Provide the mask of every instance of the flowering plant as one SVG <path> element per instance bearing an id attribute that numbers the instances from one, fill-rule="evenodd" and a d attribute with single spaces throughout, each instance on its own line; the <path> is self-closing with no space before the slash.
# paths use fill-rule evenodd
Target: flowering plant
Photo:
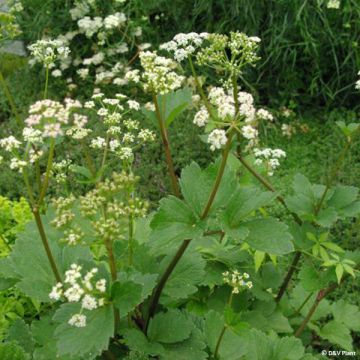
<path id="1" fill-rule="evenodd" d="M 262 147 L 261 124 L 275 120 L 270 111 L 256 106 L 252 95 L 240 88 L 243 70 L 257 62 L 260 39 L 236 31 L 227 36 L 219 34 L 179 34 L 157 51 L 139 52 L 141 69 L 128 70 L 123 78 L 138 85 L 150 102 L 146 104 L 120 93 L 109 97 L 97 89 L 85 103 L 68 98 L 61 102 L 44 99 L 31 106 L 23 127 L 21 139 L 11 135 L 0 140 L 4 153 L 3 162 L 22 175 L 34 220 L 18 237 L 9 256 L 0 261 L 0 274 L 39 304 L 39 314 L 29 325 L 23 321 L 15 324 L 9 338 L 35 358 L 58 359 L 196 359 L 253 360 L 261 341 L 263 354 L 258 359 L 299 360 L 316 359 L 304 350 L 309 341 L 303 334 L 311 332 L 348 350 L 352 350 L 350 330 L 359 331 L 358 324 L 349 317 L 342 318 L 339 314 L 344 306 L 351 315 L 357 314 L 357 308 L 340 302 L 330 305 L 325 297 L 350 278 L 356 278 L 358 261 L 330 231 L 337 222 L 356 217 L 360 211 L 357 187 L 335 185 L 339 164 L 335 165 L 326 185 L 313 184 L 302 174 L 295 175 L 292 194 L 283 197 L 270 182 L 285 155 L 284 150 Z M 183 112 L 190 109 L 191 101 L 196 109 L 192 123 L 205 130 L 201 138 L 219 158 L 203 170 L 195 161 L 180 171 L 176 168 L 168 135 L 174 120 Z M 151 212 L 149 202 L 141 198 L 137 190 L 139 178 L 135 170 L 136 152 L 161 138 L 173 194 L 162 199 L 157 209 Z M 119 26 L 124 20 L 120 13 L 103 20 L 83 18 L 79 25 L 88 38 L 103 26 L 108 29 Z M 32 52 L 46 64 L 68 51 L 51 42 L 43 52 L 36 44 Z M 340 159 L 348 154 L 359 124 L 338 123 L 345 136 L 345 147 Z M 221 74 L 221 81 L 207 86 L 198 74 L 200 70 Z M 87 188 L 78 195 L 66 171 L 82 174 L 73 181 L 86 181 Z M 159 137 L 138 120 L 145 115 L 159 130 Z M 76 163 L 71 150 L 73 143 L 82 151 L 81 163 Z M 77 17 L 87 5 L 80 1 L 71 15 Z M 59 146 L 69 150 L 66 159 L 57 159 Z M 285 209 L 280 215 L 272 211 L 274 202 L 279 202 Z M 335 337 L 333 330 L 339 327 L 349 336 Z M 116 164 L 113 174 L 106 169 L 111 158 Z M 296 286 L 292 286 L 297 267 L 301 267 Z M 27 333 L 29 346 L 24 346 L 21 335 Z M 168 50 L 174 60 L 159 54 Z M 244 181 L 245 171 L 252 175 L 251 180 Z M 289 267 L 286 260 L 291 253 L 293 258 Z M 55 186 L 56 180 L 64 186 Z"/>

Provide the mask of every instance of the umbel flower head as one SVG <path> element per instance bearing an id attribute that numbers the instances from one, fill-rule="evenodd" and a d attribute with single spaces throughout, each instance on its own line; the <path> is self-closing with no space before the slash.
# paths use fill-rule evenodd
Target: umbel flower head
<path id="1" fill-rule="evenodd" d="M 141 78 L 144 84 L 144 90 L 149 93 L 162 94 L 162 95 L 175 90 L 179 88 L 186 77 L 177 74 L 174 70 L 176 69 L 177 65 L 173 60 L 160 56 L 156 52 L 146 51 L 140 53 L 139 57 L 143 68 L 143 72 Z M 137 70 L 126 73 L 126 79 L 131 80 L 136 82 L 140 81 L 139 72 Z"/>
<path id="2" fill-rule="evenodd" d="M 234 294 L 238 294 L 241 290 L 242 289 L 246 288 L 251 289 L 253 285 L 251 281 L 248 280 L 250 276 L 245 272 L 242 274 L 236 270 L 235 270 L 231 272 L 227 271 L 223 273 L 222 272 L 224 284 L 227 284 L 233 288 L 232 293 Z"/>
<path id="3" fill-rule="evenodd" d="M 49 39 L 47 40 L 40 40 L 28 46 L 28 48 L 34 58 L 35 62 L 40 62 L 47 66 L 54 63 L 58 59 L 63 59 L 67 58 L 70 53 L 69 47 L 65 46 L 61 40 L 56 39 L 56 40 Z"/>
<path id="4" fill-rule="evenodd" d="M 56 301 L 60 300 L 62 298 L 69 302 L 81 303 L 81 308 L 80 313 L 72 315 L 68 322 L 69 325 L 77 327 L 85 327 L 87 318 L 83 311 L 86 310 L 91 311 L 105 305 L 106 300 L 105 296 L 106 290 L 106 279 L 102 278 L 97 280 L 94 279 L 98 273 L 98 268 L 93 268 L 83 276 L 81 273 L 82 268 L 80 265 L 73 263 L 65 273 L 65 279 L 63 283 L 57 283 L 52 289 L 49 295 L 50 299 Z"/>

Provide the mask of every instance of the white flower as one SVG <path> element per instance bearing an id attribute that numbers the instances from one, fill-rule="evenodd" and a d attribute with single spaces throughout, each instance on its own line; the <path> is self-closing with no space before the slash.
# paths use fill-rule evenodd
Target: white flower
<path id="1" fill-rule="evenodd" d="M 82 268 L 82 267 L 78 265 L 73 263 L 70 268 L 70 269 L 65 272 L 65 278 L 64 282 L 72 284 L 72 285 L 76 283 L 77 279 L 81 277 L 81 273 L 80 272 Z"/>
<path id="2" fill-rule="evenodd" d="M 208 122 L 209 118 L 209 114 L 205 107 L 203 106 L 195 115 L 193 122 L 196 125 L 200 127 L 201 127 L 205 126 Z"/>
<path id="3" fill-rule="evenodd" d="M 138 134 L 138 138 L 143 141 L 146 142 L 150 141 L 154 141 L 156 136 L 155 135 L 153 132 L 148 129 L 141 129 L 139 133 Z"/>
<path id="4" fill-rule="evenodd" d="M 253 127 L 249 125 L 246 125 L 241 128 L 242 135 L 247 139 L 251 140 L 257 138 L 258 134 L 258 130 Z"/>
<path id="5" fill-rule="evenodd" d="M 72 316 L 68 322 L 69 325 L 77 327 L 85 327 L 86 325 L 86 316 L 82 314 L 76 314 Z"/>
<path id="6" fill-rule="evenodd" d="M 90 146 L 90 147 L 98 149 L 104 148 L 106 145 L 106 140 L 104 138 L 98 137 L 96 139 L 92 139 Z"/>
<path id="7" fill-rule="evenodd" d="M 256 114 L 258 118 L 269 121 L 273 121 L 274 120 L 273 116 L 270 112 L 266 110 L 261 108 L 261 109 L 258 110 Z"/>
<path id="8" fill-rule="evenodd" d="M 9 137 L 1 139 L 0 142 L 0 147 L 4 148 L 7 151 L 11 151 L 20 147 L 21 144 L 22 143 L 13 136 L 9 136 Z"/>
<path id="9" fill-rule="evenodd" d="M 327 4 L 327 8 L 332 9 L 339 9 L 340 7 L 340 0 L 329 0 Z"/>
<path id="10" fill-rule="evenodd" d="M 123 160 L 128 160 L 132 158 L 133 157 L 133 153 L 131 148 L 127 147 L 122 147 L 118 152 L 118 156 Z"/>
<path id="11" fill-rule="evenodd" d="M 82 295 L 84 294 L 84 290 L 76 283 L 73 284 L 73 285 L 64 292 L 64 296 L 66 297 L 69 302 L 76 302 L 80 301 Z"/>
<path id="12" fill-rule="evenodd" d="M 88 295 L 88 294 L 84 296 L 82 300 L 82 308 L 89 310 L 93 310 L 97 308 L 98 306 L 96 299 L 90 295 Z"/>
<path id="13" fill-rule="evenodd" d="M 120 147 L 120 143 L 117 139 L 113 139 L 115 140 L 111 140 L 109 143 L 109 146 L 111 150 L 111 151 L 115 151 L 116 149 Z"/>
<path id="14" fill-rule="evenodd" d="M 210 144 L 210 149 L 213 151 L 221 148 L 226 144 L 227 140 L 226 134 L 225 130 L 219 129 L 215 129 L 209 134 L 207 142 Z"/>
<path id="15" fill-rule="evenodd" d="M 97 290 L 103 293 L 106 291 L 106 279 L 101 279 L 96 282 L 95 286 Z"/>
<path id="16" fill-rule="evenodd" d="M 112 29 L 120 26 L 126 22 L 126 17 L 124 13 L 121 13 L 117 12 L 117 13 L 107 16 L 104 20 L 104 27 L 107 29 Z"/>
<path id="17" fill-rule="evenodd" d="M 52 71 L 51 74 L 53 77 L 61 77 L 62 75 L 62 71 L 58 69 L 56 69 Z"/>
<path id="18" fill-rule="evenodd" d="M 136 101 L 132 100 L 128 100 L 127 103 L 130 109 L 137 110 L 141 109 L 140 108 L 140 104 Z"/>
<path id="19" fill-rule="evenodd" d="M 27 162 L 23 160 L 19 160 L 18 158 L 12 158 L 10 161 L 10 166 L 9 164 L 10 169 L 14 170 L 18 170 L 20 174 L 21 173 L 23 172 L 23 168 L 27 166 Z"/>
<path id="20" fill-rule="evenodd" d="M 103 21 L 101 17 L 94 17 L 93 19 L 89 18 L 91 17 L 85 16 L 77 22 L 79 29 L 80 32 L 85 33 L 86 37 L 90 38 L 91 37 L 102 27 L 103 23 Z"/>
<path id="21" fill-rule="evenodd" d="M 62 287 L 63 287 L 62 283 L 58 282 L 52 289 L 52 290 L 49 295 L 49 298 L 53 300 L 58 301 L 62 295 L 63 292 Z"/>

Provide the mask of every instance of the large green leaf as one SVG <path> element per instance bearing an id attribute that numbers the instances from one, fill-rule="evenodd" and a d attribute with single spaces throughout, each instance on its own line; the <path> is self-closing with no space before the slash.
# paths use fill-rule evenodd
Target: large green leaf
<path id="1" fill-rule="evenodd" d="M 4 343 L 0 343 L 0 359 L 3 360 L 30 360 L 30 355 L 26 354 L 23 348 L 19 346 L 16 342 L 8 342 Z"/>
<path id="2" fill-rule="evenodd" d="M 152 246 L 157 254 L 167 252 L 167 247 L 172 246 L 178 247 L 181 242 L 186 239 L 192 239 L 200 236 L 203 230 L 199 223 L 199 219 L 194 214 L 185 202 L 173 196 L 170 196 L 160 201 L 160 208 L 151 221 L 151 225 L 152 231 L 150 235 L 150 241 Z"/>
<path id="3" fill-rule="evenodd" d="M 137 306 L 141 302 L 142 298 L 142 286 L 131 281 L 121 282 L 118 281 L 113 284 L 112 289 L 112 298 L 114 303 L 120 312 L 121 316 L 125 316 Z"/>
<path id="4" fill-rule="evenodd" d="M 26 225 L 25 231 L 19 234 L 11 254 L 8 259 L 8 264 L 13 270 L 13 276 L 19 280 L 16 286 L 27 295 L 39 301 L 46 302 L 50 301 L 48 295 L 56 281 L 36 226 L 35 221 Z M 60 273 L 63 274 L 73 262 L 90 261 L 92 257 L 89 249 L 83 246 L 65 247 L 60 246 L 58 242 L 62 234 L 50 225 L 51 215 L 51 211 L 49 215 L 42 216 L 44 227 L 52 253 Z"/>
<path id="5" fill-rule="evenodd" d="M 197 285 L 203 281 L 205 274 L 205 269 L 206 263 L 198 253 L 194 252 L 187 252 L 180 260 L 169 278 L 163 291 L 163 295 L 161 299 L 161 303 L 167 303 L 175 299 L 184 299 L 197 291 Z M 164 258 L 159 267 L 163 270 L 168 265 L 172 258 L 171 254 L 170 256 Z"/>
<path id="6" fill-rule="evenodd" d="M 335 320 L 329 322 L 323 327 L 318 331 L 318 335 L 323 338 L 326 339 L 332 343 L 340 346 L 344 349 L 348 351 L 352 351 L 353 349 L 352 343 L 352 339 L 350 331 L 344 324 Z"/>
<path id="7" fill-rule="evenodd" d="M 154 318 L 150 320 L 148 331 L 148 338 L 153 342 L 158 342 L 168 344 L 180 342 L 185 340 L 189 338 L 193 327 L 194 326 L 190 319 L 188 319 L 184 313 L 179 310 L 172 309 L 164 313 L 160 313 L 156 314 Z"/>
<path id="8" fill-rule="evenodd" d="M 87 323 L 85 327 L 80 327 L 70 326 L 68 323 L 73 314 L 79 313 L 80 308 L 79 304 L 68 303 L 61 306 L 56 312 L 53 320 L 60 324 L 55 331 L 55 337 L 57 340 L 57 352 L 59 356 L 68 355 L 77 358 L 93 359 L 108 347 L 109 341 L 114 332 L 114 313 L 111 306 L 106 306 L 90 311 L 82 311 L 87 317 Z"/>
<path id="9" fill-rule="evenodd" d="M 164 345 L 165 350 L 164 354 L 159 357 L 160 360 L 188 360 L 193 359 L 200 360 L 204 360 L 208 359 L 208 355 L 205 351 L 206 346 L 204 342 L 200 332 L 197 328 L 193 328 L 192 332 L 190 337 L 184 341 L 172 344 L 168 344 Z"/>
<path id="10" fill-rule="evenodd" d="M 218 170 L 219 164 L 220 163 L 212 164 L 203 170 L 199 166 L 199 165 L 194 162 L 182 170 L 180 182 L 181 190 L 185 200 L 192 210 L 200 217 L 203 212 L 205 207 L 208 202 L 211 192 L 214 186 Z M 211 208 L 210 213 L 212 213 L 221 206 L 225 205 L 231 197 L 236 187 L 236 179 L 233 172 L 227 167 L 221 180 L 220 185 Z"/>
<path id="11" fill-rule="evenodd" d="M 249 234 L 246 239 L 246 242 L 253 248 L 268 253 L 276 255 L 283 255 L 292 252 L 294 249 L 292 241 L 292 235 L 288 231 L 288 226 L 271 217 L 266 219 L 257 219 L 245 222 L 242 226 L 249 230 Z"/>
<path id="12" fill-rule="evenodd" d="M 17 319 L 11 326 L 8 331 L 7 340 L 7 341 L 12 342 L 10 341 L 15 341 L 23 348 L 25 352 L 31 354 L 34 348 L 34 340 L 30 331 L 30 329 L 28 325 L 21 319 Z"/>
<path id="13" fill-rule="evenodd" d="M 334 318 L 336 321 L 341 323 L 345 325 L 350 329 L 354 331 L 360 332 L 360 314 L 359 307 L 348 303 L 343 300 L 340 300 L 335 303 L 332 306 Z"/>
<path id="14" fill-rule="evenodd" d="M 144 334 L 144 333 L 139 330 L 135 329 L 124 329 L 123 333 L 126 345 L 130 348 L 130 350 L 139 352 L 148 355 L 152 356 L 156 356 L 164 353 L 164 349 L 162 345 L 158 343 L 150 342 Z"/>

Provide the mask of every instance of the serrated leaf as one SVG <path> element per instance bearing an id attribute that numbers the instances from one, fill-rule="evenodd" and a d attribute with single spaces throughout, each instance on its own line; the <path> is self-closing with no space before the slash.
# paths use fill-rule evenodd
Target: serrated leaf
<path id="1" fill-rule="evenodd" d="M 319 336 L 330 341 L 330 342 L 340 346 L 344 349 L 351 352 L 353 348 L 352 343 L 352 338 L 349 329 L 343 324 L 335 320 L 334 320 L 327 323 L 318 333 Z"/>
<path id="2" fill-rule="evenodd" d="M 268 253 L 278 255 L 283 255 L 292 252 L 294 249 L 292 242 L 292 235 L 288 231 L 287 225 L 276 220 L 276 219 L 269 218 L 267 219 L 258 219 L 250 221 L 244 223 L 243 226 L 249 229 L 249 234 L 246 239 L 246 242 L 254 249 Z"/>
<path id="3" fill-rule="evenodd" d="M 184 313 L 179 310 L 172 309 L 164 313 L 160 313 L 156 314 L 154 318 L 150 320 L 148 331 L 148 338 L 153 342 L 158 342 L 166 344 L 177 343 L 189 338 L 192 330 L 193 326 L 192 322 L 186 317 Z"/>
<path id="4" fill-rule="evenodd" d="M 329 227 L 338 219 L 338 215 L 335 209 L 331 207 L 329 207 L 320 211 L 318 215 L 316 217 L 315 221 L 322 226 L 327 227 Z"/>
<path id="5" fill-rule="evenodd" d="M 185 200 L 191 209 L 200 217 L 207 203 L 212 190 L 214 186 L 218 170 L 219 164 L 220 163 L 212 164 L 203 170 L 194 162 L 182 170 L 180 182 L 181 190 Z M 227 168 L 226 168 L 210 211 L 211 214 L 218 208 L 223 205 L 226 204 L 232 195 L 236 186 L 236 179 L 233 173 Z"/>
<path id="6" fill-rule="evenodd" d="M 9 263 L 19 281 L 16 286 L 28 296 L 42 302 L 51 302 L 48 295 L 56 281 L 37 229 L 35 222 L 31 222 L 26 225 L 25 231 L 19 234 L 11 254 L 8 258 Z M 47 215 L 42 216 L 45 232 L 47 236 L 52 253 L 59 270 L 62 275 L 68 268 L 72 262 L 86 261 L 90 261 L 92 257 L 90 250 L 86 247 L 81 246 L 67 247 L 61 247 L 58 242 L 63 234 L 50 225 L 50 220 L 53 218 L 51 210 Z"/>
<path id="7" fill-rule="evenodd" d="M 336 274 L 338 282 L 339 283 L 340 283 L 344 272 L 344 268 L 342 264 L 338 264 L 335 269 Z"/>
<path id="8" fill-rule="evenodd" d="M 302 286 L 305 290 L 311 292 L 319 290 L 323 288 L 326 284 L 320 277 L 318 273 L 315 269 L 314 267 L 307 265 L 303 265 L 298 275 Z"/>
<path id="9" fill-rule="evenodd" d="M 24 349 L 17 344 L 16 342 L 8 342 L 6 343 L 0 343 L 0 359 L 3 360 L 26 360 L 31 359 L 29 355 L 25 353 Z"/>
<path id="10" fill-rule="evenodd" d="M 355 187 L 351 186 L 344 186 L 340 185 L 335 187 L 333 194 L 329 200 L 327 201 L 327 205 L 335 208 L 340 210 L 340 209 L 350 205 L 352 203 L 357 200 L 359 192 L 359 189 Z"/>
<path id="11" fill-rule="evenodd" d="M 343 300 L 339 300 L 332 305 L 332 310 L 334 317 L 335 321 L 342 323 L 351 330 L 356 331 L 360 331 L 360 314 L 359 307 L 348 303 Z"/>
<path id="12" fill-rule="evenodd" d="M 157 250 L 162 251 L 168 246 L 173 244 L 175 241 L 176 248 L 183 240 L 196 238 L 202 234 L 202 229 L 199 225 L 199 219 L 194 214 L 185 202 L 173 196 L 170 196 L 160 201 L 160 208 L 154 216 L 150 224 L 152 229 L 150 236 L 151 245 Z"/>
<path id="13" fill-rule="evenodd" d="M 80 312 L 80 304 L 67 303 L 62 305 L 56 312 L 53 319 L 60 324 L 55 331 L 55 337 L 57 340 L 57 351 L 60 356 L 68 355 L 77 358 L 85 357 L 87 359 L 93 359 L 100 354 L 104 350 L 108 348 L 109 341 L 114 332 L 114 313 L 111 306 L 106 306 L 90 311 L 82 311 L 87 317 L 87 323 L 85 327 L 79 327 L 71 326 L 67 323 L 73 315 Z"/>
<path id="14" fill-rule="evenodd" d="M 164 351 L 164 347 L 158 343 L 150 342 L 144 334 L 144 333 L 139 330 L 135 329 L 124 329 L 123 334 L 126 345 L 131 349 L 129 350 L 133 350 L 152 356 L 156 356 L 162 354 Z"/>
<path id="15" fill-rule="evenodd" d="M 232 228 L 237 227 L 241 223 L 243 219 L 249 215 L 255 210 L 259 209 L 259 208 L 267 205 L 277 196 L 272 192 L 263 192 L 256 188 L 238 188 L 227 205 L 225 211 L 223 212 L 222 219 L 226 220 L 227 225 Z"/>
<path id="16" fill-rule="evenodd" d="M 310 181 L 303 175 L 299 173 L 294 176 L 293 184 L 293 188 L 295 192 L 295 193 L 302 194 L 309 198 L 313 198 L 314 194 L 313 187 Z"/>
<path id="17" fill-rule="evenodd" d="M 125 316 L 131 311 L 139 304 L 141 303 L 142 297 L 142 286 L 131 281 L 121 282 L 118 281 L 113 284 L 111 291 L 112 293 L 112 298 L 115 305 L 120 311 L 121 316 Z"/>
<path id="18" fill-rule="evenodd" d="M 23 348 L 25 352 L 31 354 L 34 348 L 34 340 L 31 333 L 29 326 L 21 319 L 17 319 L 11 326 L 8 331 L 7 340 L 7 341 L 12 342 L 10 341 L 15 341 Z"/>
<path id="19" fill-rule="evenodd" d="M 182 257 L 169 278 L 164 289 L 163 294 L 171 299 L 184 299 L 197 291 L 197 286 L 204 279 L 205 273 L 205 267 L 206 263 L 198 253 L 194 252 L 195 253 L 187 253 Z M 168 265 L 172 258 L 172 256 L 167 256 L 162 262 L 160 266 L 163 270 Z M 162 296 L 161 301 L 163 303 L 169 300 Z"/>

